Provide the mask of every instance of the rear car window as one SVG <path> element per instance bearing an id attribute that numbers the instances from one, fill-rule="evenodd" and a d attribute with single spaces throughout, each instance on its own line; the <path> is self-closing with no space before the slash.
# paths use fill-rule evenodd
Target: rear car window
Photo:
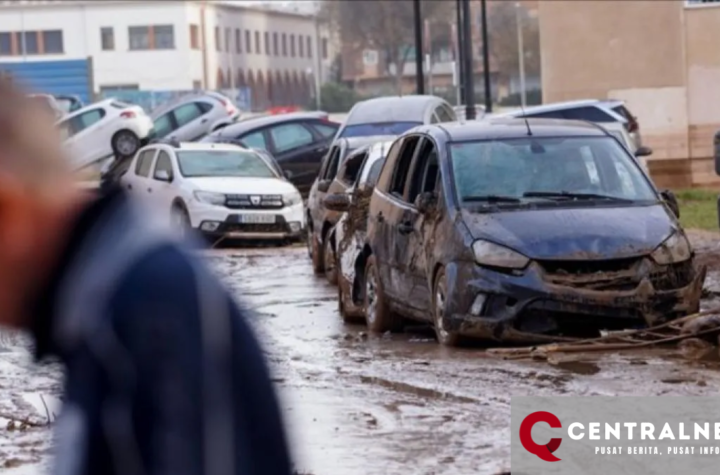
<path id="1" fill-rule="evenodd" d="M 569 109 L 563 111 L 565 118 L 572 120 L 579 120 L 602 123 L 613 122 L 617 122 L 617 120 L 610 115 L 599 108 L 591 106 L 583 107 Z"/>
<path id="2" fill-rule="evenodd" d="M 371 167 L 368 176 L 367 180 L 367 184 L 371 186 L 375 186 L 377 182 L 386 158 L 382 158 L 374 163 Z"/>
<path id="3" fill-rule="evenodd" d="M 313 128 L 318 131 L 318 133 L 324 137 L 332 137 L 336 134 L 339 127 L 335 125 L 326 124 L 318 123 L 312 123 Z"/>
<path id="4" fill-rule="evenodd" d="M 354 137 L 362 137 L 386 135 L 399 135 L 417 126 L 422 125 L 422 122 L 418 121 L 419 122 L 399 122 L 377 123 L 350 125 L 345 128 L 339 137 L 347 138 Z"/>

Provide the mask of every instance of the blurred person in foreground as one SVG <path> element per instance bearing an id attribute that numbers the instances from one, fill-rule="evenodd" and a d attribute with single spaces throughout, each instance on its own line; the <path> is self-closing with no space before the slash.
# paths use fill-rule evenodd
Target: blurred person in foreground
<path id="1" fill-rule="evenodd" d="M 58 356 L 67 368 L 63 411 L 56 422 L 56 474 L 289 475 L 291 465 L 276 397 L 259 345 L 230 295 L 204 265 L 176 243 L 171 235 L 145 221 L 135 202 L 117 190 L 97 198 L 80 191 L 66 167 L 53 119 L 6 80 L 0 79 L 0 324 L 29 330 L 36 341 L 36 357 Z"/>

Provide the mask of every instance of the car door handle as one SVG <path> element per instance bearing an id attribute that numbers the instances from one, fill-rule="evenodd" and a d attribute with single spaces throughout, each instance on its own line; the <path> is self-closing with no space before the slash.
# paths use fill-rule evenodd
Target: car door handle
<path id="1" fill-rule="evenodd" d="M 398 225 L 398 232 L 401 234 L 406 235 L 411 233 L 414 229 L 411 223 L 407 221 L 403 222 Z"/>

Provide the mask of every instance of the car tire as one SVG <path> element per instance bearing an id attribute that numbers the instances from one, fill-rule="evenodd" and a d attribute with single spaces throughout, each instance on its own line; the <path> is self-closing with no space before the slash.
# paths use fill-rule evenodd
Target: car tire
<path id="1" fill-rule="evenodd" d="M 398 315 L 391 311 L 385 296 L 374 254 L 368 257 L 365 270 L 364 301 L 364 311 L 366 323 L 369 330 L 376 333 L 383 333 L 387 331 L 397 331 L 402 329 L 402 320 Z"/>
<path id="2" fill-rule="evenodd" d="M 327 236 L 323 244 L 323 267 L 326 279 L 332 285 L 337 285 L 338 281 L 337 266 L 336 257 L 333 244 L 333 240 L 331 236 Z"/>
<path id="3" fill-rule="evenodd" d="M 447 305 L 447 282 L 445 270 L 441 268 L 438 272 L 433 285 L 432 304 L 432 309 L 434 328 L 438 342 L 443 346 L 454 347 L 459 346 L 461 342 L 461 337 L 458 333 L 446 330 L 444 323 L 445 309 Z"/>
<path id="4" fill-rule="evenodd" d="M 116 156 L 134 156 L 135 154 L 141 146 L 141 142 L 136 134 L 129 130 L 121 130 L 114 134 L 111 140 L 111 145 L 113 152 Z"/>
<path id="5" fill-rule="evenodd" d="M 185 239 L 188 237 L 192 229 L 190 218 L 188 213 L 184 206 L 177 204 L 173 206 L 171 213 L 171 221 L 173 226 L 177 231 L 180 238 Z"/>

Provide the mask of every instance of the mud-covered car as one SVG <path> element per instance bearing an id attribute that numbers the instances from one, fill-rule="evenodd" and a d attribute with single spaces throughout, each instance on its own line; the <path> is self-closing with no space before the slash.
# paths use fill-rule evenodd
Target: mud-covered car
<path id="1" fill-rule="evenodd" d="M 326 275 L 331 268 L 334 274 L 327 279 L 338 284 L 338 301 L 339 311 L 344 320 L 356 319 L 363 316 L 363 306 L 361 282 L 357 277 L 363 274 L 355 269 L 359 254 L 363 251 L 367 227 L 367 216 L 370 198 L 385 161 L 386 154 L 393 141 L 385 141 L 361 148 L 346 160 L 347 168 L 359 170 L 351 187 L 342 193 L 329 194 L 325 198 L 325 206 L 329 209 L 343 214 L 327 235 L 332 253 L 326 257 Z"/>
<path id="2" fill-rule="evenodd" d="M 533 340 L 656 324 L 697 311 L 706 270 L 694 268 L 692 249 L 678 220 L 677 202 L 671 192 L 659 192 L 626 149 L 601 128 L 585 122 L 507 119 L 503 121 L 474 122 L 421 126 L 401 135 L 390 150 L 369 205 L 367 241 L 355 267 L 362 270 L 364 310 L 369 329 L 379 332 L 400 328 L 403 317 L 433 322 L 439 343 L 455 346 L 464 336 L 498 340 Z"/>
<path id="3" fill-rule="evenodd" d="M 324 199 L 327 194 L 339 193 L 344 191 L 351 186 L 359 169 L 359 163 L 355 163 L 355 167 L 345 164 L 348 157 L 360 149 L 377 142 L 395 138 L 395 136 L 366 136 L 368 137 L 344 138 L 336 140 L 331 146 L 327 154 L 323 159 L 318 176 L 312 186 L 309 193 L 306 210 L 306 221 L 308 226 L 307 239 L 308 254 L 312 261 L 313 269 L 316 274 L 325 274 L 331 283 L 335 283 L 335 275 L 331 245 L 326 238 L 330 229 L 337 223 L 340 213 L 327 209 L 324 205 Z M 328 269 L 324 264 L 328 255 Z"/>

